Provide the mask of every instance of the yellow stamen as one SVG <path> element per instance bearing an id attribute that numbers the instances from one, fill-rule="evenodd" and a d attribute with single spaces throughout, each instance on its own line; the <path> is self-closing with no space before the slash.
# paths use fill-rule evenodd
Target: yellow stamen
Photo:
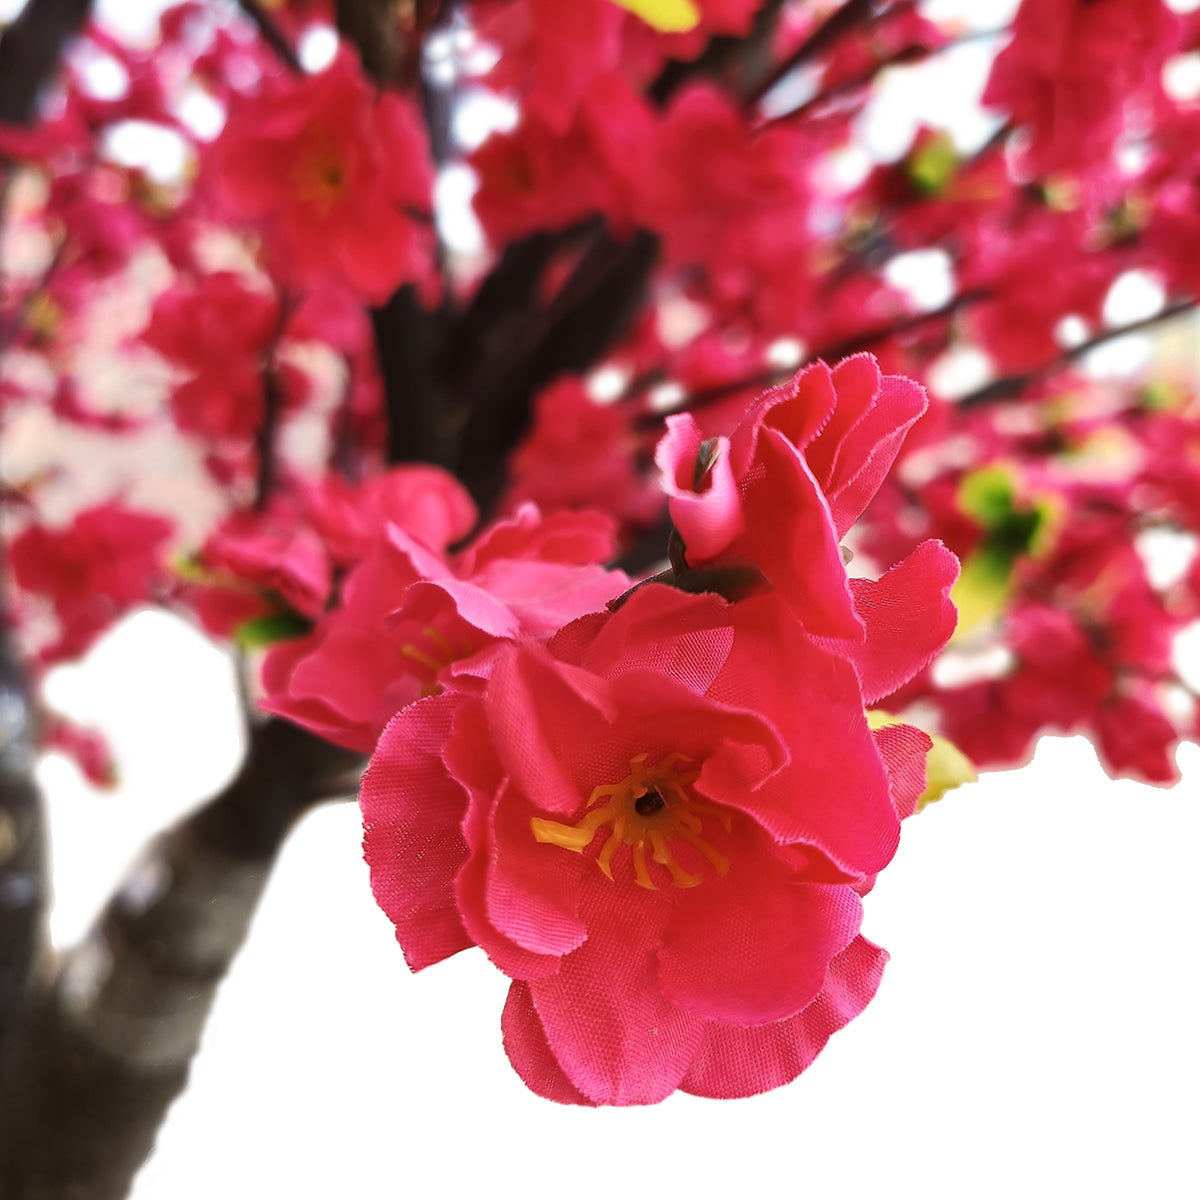
<path id="1" fill-rule="evenodd" d="M 612 825 L 595 863 L 606 877 L 613 880 L 612 857 L 622 843 L 631 847 L 635 883 L 649 890 L 657 890 L 647 862 L 647 844 L 651 850 L 653 862 L 664 868 L 677 888 L 694 888 L 703 878 L 683 870 L 671 850 L 672 839 L 678 838 L 697 850 L 721 877 L 728 873 L 730 860 L 702 837 L 702 815 L 715 818 L 727 833 L 733 828 L 730 814 L 718 807 L 692 799 L 690 788 L 701 772 L 679 768 L 690 759 L 675 752 L 647 768 L 648 753 L 630 759 L 630 774 L 619 783 L 596 785 L 587 801 L 588 813 L 573 826 L 544 818 L 531 818 L 531 829 L 536 840 L 580 853 L 591 844 L 601 825 Z"/>
<path id="2" fill-rule="evenodd" d="M 422 629 L 422 633 L 439 648 L 443 651 L 447 663 L 454 660 L 455 654 L 448 640 L 439 630 L 432 626 L 427 626 Z"/>
<path id="3" fill-rule="evenodd" d="M 427 667 L 436 673 L 446 664 L 440 663 L 429 655 L 416 649 L 411 643 L 401 647 L 401 653 L 407 657 Z"/>

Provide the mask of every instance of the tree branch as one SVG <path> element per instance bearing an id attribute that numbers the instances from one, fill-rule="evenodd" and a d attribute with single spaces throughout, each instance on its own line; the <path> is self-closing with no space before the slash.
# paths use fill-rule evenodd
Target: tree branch
<path id="1" fill-rule="evenodd" d="M 36 732 L 30 682 L 18 660 L 0 614 L 0 1055 L 22 1029 L 32 976 L 45 939 L 45 915 L 48 898 L 45 816 L 33 774 L 36 757 Z"/>
<path id="2" fill-rule="evenodd" d="M 252 729 L 247 756 L 238 775 L 215 799 L 154 842 L 85 940 L 62 958 L 55 978 L 37 996 L 24 1037 L 12 1044 L 0 1070 L 0 1194 L 8 1200 L 116 1200 L 125 1195 L 171 1102 L 185 1085 L 191 1062 L 220 982 L 242 944 L 278 851 L 295 821 L 313 805 L 355 789 L 361 759 L 279 720 L 270 720 Z"/>
<path id="3" fill-rule="evenodd" d="M 1099 347 L 1121 337 L 1145 331 L 1195 309 L 1199 301 L 1192 299 L 1185 299 L 1169 305 L 1156 314 L 1125 325 L 1106 330 L 1050 359 L 1029 371 L 1000 378 L 957 399 L 956 407 L 962 410 L 970 410 L 1017 397 L 1029 386 L 1045 375 L 1069 365 Z"/>
<path id="4" fill-rule="evenodd" d="M 91 10 L 91 0 L 31 0 L 0 38 L 0 122 L 29 125 L 35 120 L 41 94 L 56 72 L 66 45 L 82 28 Z"/>
<path id="5" fill-rule="evenodd" d="M 300 75 L 306 74 L 297 56 L 295 51 L 287 40 L 270 14 L 258 0 L 238 0 L 239 6 L 254 23 L 263 39 L 291 71 Z"/>
<path id="6" fill-rule="evenodd" d="M 753 108 L 781 81 L 800 66 L 822 53 L 844 34 L 872 17 L 875 0 L 849 0 L 818 25 L 793 53 L 770 70 L 746 95 L 745 108 Z"/>
<path id="7" fill-rule="evenodd" d="M 402 0 L 337 0 L 336 9 L 337 27 L 342 36 L 358 48 L 365 72 L 378 83 L 385 86 L 398 80 L 404 67 L 407 53 L 401 25 Z"/>

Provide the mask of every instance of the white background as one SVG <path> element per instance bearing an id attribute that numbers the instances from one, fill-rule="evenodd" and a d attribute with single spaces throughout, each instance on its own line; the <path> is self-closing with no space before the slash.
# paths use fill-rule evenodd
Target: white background
<path id="1" fill-rule="evenodd" d="M 367 889 L 355 809 L 347 804 L 315 813 L 289 842 L 243 953 L 222 991 L 188 1090 L 171 1112 L 154 1157 L 138 1179 L 134 1200 L 451 1196 L 516 1192 L 525 1197 L 716 1196 L 897 1197 L 1196 1197 L 1200 978 L 1195 854 L 1200 842 L 1200 750 L 1183 748 L 1184 782 L 1170 792 L 1105 778 L 1083 740 L 1052 739 L 1024 771 L 987 776 L 906 823 L 901 849 L 866 902 L 865 932 L 893 953 L 878 997 L 793 1085 L 756 1099 L 720 1103 L 678 1095 L 656 1108 L 595 1111 L 559 1107 L 529 1094 L 505 1061 L 498 1024 L 507 982 L 476 950 L 412 977 Z M 196 634 L 161 614 L 139 614 L 98 647 L 84 667 L 60 673 L 51 692 L 58 702 L 109 727 L 122 758 L 125 787 L 113 795 L 91 794 L 62 760 L 47 759 L 41 773 L 52 803 L 60 899 L 53 930 L 60 945 L 76 938 L 151 824 L 165 824 L 233 769 L 239 743 L 229 665 Z"/>

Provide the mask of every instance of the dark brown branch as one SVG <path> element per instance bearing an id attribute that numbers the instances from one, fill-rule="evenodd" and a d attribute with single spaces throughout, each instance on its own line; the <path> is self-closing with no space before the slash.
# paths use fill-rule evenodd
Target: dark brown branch
<path id="1" fill-rule="evenodd" d="M 0 610 L 0 1053 L 22 1042 L 33 976 L 45 945 L 45 915 L 48 893 L 45 816 L 32 773 L 35 761 L 36 735 L 31 685 L 17 658 L 6 616 Z M 82 29 L 90 11 L 90 0 L 31 0 L 0 38 L 0 122 L 31 126 L 37 118 L 41 96 L 55 75 L 67 43 Z M 17 335 L 23 315 L 19 314 L 13 327 L 3 334 L 4 343 Z"/>
<path id="2" fill-rule="evenodd" d="M 263 39 L 290 70 L 297 74 L 305 74 L 304 69 L 292 47 L 270 14 L 258 0 L 238 0 L 240 7 L 254 23 Z"/>
<path id="3" fill-rule="evenodd" d="M 40 96 L 55 74 L 67 44 L 82 28 L 91 10 L 91 0 L 29 0 L 25 8 L 0 38 L 0 122 L 30 125 L 36 117 Z"/>
<path id="4" fill-rule="evenodd" d="M 0 1072 L 0 1194 L 8 1200 L 116 1200 L 125 1195 L 136 1170 L 150 1151 L 164 1113 L 182 1088 L 220 981 L 241 946 L 281 844 L 297 819 L 316 803 L 354 790 L 361 759 L 274 719 L 254 728 L 241 772 L 215 799 L 153 843 L 83 943 L 63 957 L 56 976 L 34 1004 L 25 1037 L 13 1044 Z"/>
<path id="5" fill-rule="evenodd" d="M 656 237 L 641 231 L 621 243 L 606 232 L 598 236 L 548 306 L 538 308 L 536 294 L 512 340 L 497 347 L 498 354 L 465 362 L 466 372 L 453 375 L 456 394 L 473 400 L 463 428 L 455 465 L 458 474 L 485 511 L 501 492 L 507 457 L 528 428 L 533 395 L 562 374 L 583 371 L 595 363 L 627 327 L 641 301 L 659 249 Z"/>
<path id="6" fill-rule="evenodd" d="M 668 62 L 648 89 L 648 97 L 659 106 L 665 105 L 672 95 L 692 79 L 703 77 L 725 79 L 739 93 L 747 90 L 769 67 L 769 57 L 772 37 L 783 8 L 783 0 L 768 0 L 761 7 L 746 38 L 726 36 L 713 37 L 699 56 L 691 61 L 672 60 Z"/>
<path id="7" fill-rule="evenodd" d="M 764 78 L 748 91 L 745 102 L 747 109 L 755 106 L 781 81 L 800 66 L 821 54 L 847 32 L 870 19 L 874 14 L 875 0 L 848 0 L 824 21 L 785 59 L 768 72 Z"/>
<path id="8" fill-rule="evenodd" d="M 403 0 L 337 0 L 336 7 L 337 26 L 341 35 L 358 48 L 365 72 L 378 83 L 385 86 L 396 82 L 400 77 L 406 61 L 406 48 L 401 22 Z"/>
<path id="9" fill-rule="evenodd" d="M 1185 299 L 1169 305 L 1156 314 L 1125 325 L 1105 330 L 1028 371 L 1000 378 L 959 398 L 956 402 L 958 409 L 969 410 L 1018 397 L 1031 385 L 1050 373 L 1068 366 L 1093 350 L 1121 337 L 1142 332 L 1195 309 L 1198 302 L 1192 299 Z"/>
<path id="10" fill-rule="evenodd" d="M 834 362 L 887 340 L 918 330 L 924 326 L 951 317 L 962 308 L 986 298 L 991 293 L 981 289 L 963 293 L 936 309 L 910 315 L 887 325 L 864 331 L 814 350 L 801 366 L 820 360 Z M 795 373 L 797 367 L 773 368 L 769 367 L 731 381 L 691 392 L 673 411 L 696 411 L 748 390 L 762 390 L 781 383 Z M 642 429 L 657 427 L 666 414 L 644 413 L 636 421 Z M 627 399 L 636 394 L 631 390 Z"/>

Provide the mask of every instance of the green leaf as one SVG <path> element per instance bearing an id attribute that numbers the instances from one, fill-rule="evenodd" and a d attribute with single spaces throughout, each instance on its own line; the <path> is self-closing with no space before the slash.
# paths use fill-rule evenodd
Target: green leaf
<path id="1" fill-rule="evenodd" d="M 251 619 L 245 622 L 236 629 L 234 635 L 236 641 L 245 649 L 257 649 L 305 635 L 311 630 L 312 624 L 295 613 L 284 612 Z"/>
<path id="2" fill-rule="evenodd" d="M 907 167 L 909 179 L 915 191 L 926 196 L 935 196 L 943 192 L 957 172 L 960 159 L 950 134 L 942 132 L 928 140 L 911 154 Z"/>
<path id="3" fill-rule="evenodd" d="M 978 469 L 964 476 L 960 483 L 957 497 L 959 509 L 988 529 L 993 529 L 1005 522 L 1012 512 L 1015 494 L 1015 482 L 1011 471 L 1002 465 L 993 465 Z"/>

